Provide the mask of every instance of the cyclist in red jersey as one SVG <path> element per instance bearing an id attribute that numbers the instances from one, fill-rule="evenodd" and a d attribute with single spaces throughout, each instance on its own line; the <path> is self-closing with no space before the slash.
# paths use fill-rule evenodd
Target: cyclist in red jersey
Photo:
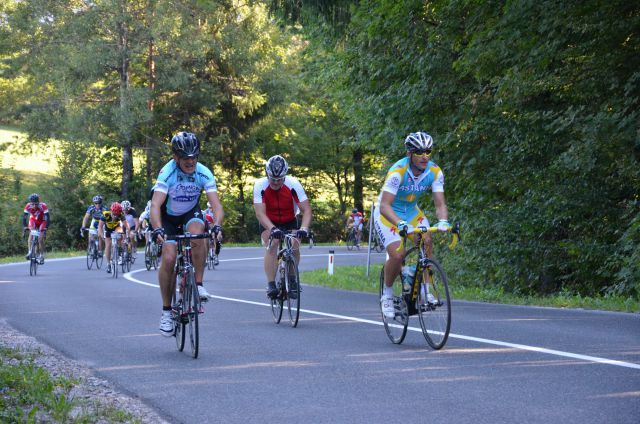
<path id="1" fill-rule="evenodd" d="M 22 221 L 24 231 L 36 229 L 40 231 L 39 245 L 40 251 L 40 255 L 38 259 L 41 265 L 44 263 L 44 248 L 46 232 L 50 222 L 49 210 L 46 204 L 40 201 L 39 194 L 34 193 L 29 196 L 28 202 L 25 206 Z M 29 234 L 28 241 L 28 253 L 25 259 L 30 260 L 32 251 L 30 251 L 32 238 L 31 234 Z"/>
<path id="2" fill-rule="evenodd" d="M 269 237 L 281 238 L 284 231 L 298 229 L 297 237 L 307 238 L 312 217 L 310 203 L 302 186 L 296 178 L 286 175 L 288 171 L 288 164 L 282 156 L 276 155 L 267 160 L 266 171 L 267 176 L 257 180 L 254 186 L 254 207 L 257 218 L 262 228 L 261 237 L 263 244 L 268 243 Z M 277 289 L 275 285 L 275 277 L 277 269 L 277 243 L 273 243 L 266 251 L 264 259 L 264 268 L 267 280 L 267 296 L 272 297 L 277 295 Z M 303 213 L 302 222 L 299 230 L 296 215 L 298 209 Z M 295 249 L 297 264 L 300 258 L 299 249 Z"/>

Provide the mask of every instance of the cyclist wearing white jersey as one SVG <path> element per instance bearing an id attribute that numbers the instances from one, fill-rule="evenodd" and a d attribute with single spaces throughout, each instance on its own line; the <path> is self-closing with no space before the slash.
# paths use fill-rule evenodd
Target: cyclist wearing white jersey
<path id="1" fill-rule="evenodd" d="M 439 231 L 448 231 L 451 227 L 448 221 L 448 213 L 444 193 L 444 176 L 442 170 L 430 159 L 434 141 L 431 136 L 424 132 L 416 132 L 408 135 L 405 140 L 406 156 L 395 163 L 388 171 L 379 199 L 380 207 L 374 210 L 375 228 L 388 253 L 388 257 L 384 269 L 385 287 L 381 298 L 382 310 L 386 317 L 394 317 L 393 295 L 392 284 L 401 270 L 404 249 L 398 250 L 401 240 L 400 231 L 405 230 L 411 233 L 413 226 L 429 227 L 429 222 L 417 204 L 418 198 L 428 190 L 431 190 L 434 202 L 436 215 L 439 220 L 437 226 Z M 431 256 L 431 234 L 425 233 L 429 256 Z"/>
<path id="2" fill-rule="evenodd" d="M 175 289 L 174 267 L 176 262 L 177 246 L 175 241 L 165 240 L 165 234 L 174 235 L 181 234 L 187 231 L 192 234 L 205 234 L 205 224 L 199 205 L 199 199 L 203 189 L 215 212 L 216 221 L 214 226 L 219 230 L 224 216 L 224 212 L 218 196 L 216 181 L 211 171 L 205 166 L 197 162 L 201 143 L 193 133 L 180 132 L 171 139 L 173 158 L 161 170 L 153 190 L 150 212 L 151 224 L 154 229 L 153 235 L 158 243 L 165 243 L 162 250 L 162 260 L 158 275 L 163 305 L 163 311 L 160 322 L 160 333 L 166 336 L 173 335 L 173 326 L 171 318 L 171 305 L 172 295 Z M 206 252 L 204 239 L 195 239 L 191 242 L 196 284 L 202 301 L 208 301 L 209 295 L 202 285 Z"/>

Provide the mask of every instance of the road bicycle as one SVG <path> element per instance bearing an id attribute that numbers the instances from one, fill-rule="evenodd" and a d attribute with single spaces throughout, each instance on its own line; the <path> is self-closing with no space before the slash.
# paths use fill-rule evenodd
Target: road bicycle
<path id="1" fill-rule="evenodd" d="M 92 269 L 93 264 L 96 263 L 96 269 L 100 269 L 102 265 L 103 261 L 103 255 L 99 248 L 98 237 L 98 233 L 97 229 L 93 228 L 87 228 L 83 230 L 89 233 L 89 237 L 88 242 L 86 258 L 87 269 Z"/>
<path id="2" fill-rule="evenodd" d="M 121 249 L 117 241 L 122 237 L 122 233 L 120 233 L 114 230 L 110 235 L 111 241 L 111 255 L 110 264 L 112 272 L 112 277 L 118 279 L 118 269 L 119 267 L 118 260 L 121 254 Z"/>
<path id="3" fill-rule="evenodd" d="M 355 225 L 348 230 L 346 242 L 347 248 L 350 252 L 355 246 L 359 251 L 360 247 L 360 246 L 359 242 L 357 238 L 357 231 L 355 227 Z"/>
<path id="4" fill-rule="evenodd" d="M 447 278 L 443 269 L 436 259 L 427 257 L 424 234 L 428 232 L 433 233 L 438 232 L 437 226 L 431 227 L 417 227 L 409 234 L 405 230 L 401 231 L 402 242 L 398 250 L 406 247 L 408 236 L 413 234 L 414 246 L 406 250 L 402 263 L 403 271 L 395 280 L 393 286 L 394 293 L 393 298 L 395 313 L 394 318 L 387 318 L 382 312 L 382 317 L 386 333 L 390 340 L 396 344 L 402 343 L 406 335 L 409 319 L 413 315 L 418 315 L 423 335 L 430 346 L 434 349 L 441 349 L 445 345 L 449 335 L 451 323 L 451 301 Z M 448 248 L 453 249 L 460 238 L 459 223 L 451 229 L 452 240 Z M 380 274 L 380 297 L 385 286 L 384 279 L 384 265 Z"/>
<path id="5" fill-rule="evenodd" d="M 216 249 L 218 243 L 220 243 L 217 238 L 217 233 L 210 229 L 209 234 L 210 236 L 207 243 L 208 248 L 207 249 L 207 268 L 212 271 L 218 263 L 218 258 L 215 253 Z"/>
<path id="6" fill-rule="evenodd" d="M 43 264 L 40 261 L 40 256 L 41 254 L 39 244 L 40 231 L 36 229 L 31 229 L 33 230 L 25 230 L 25 232 L 30 231 L 31 237 L 31 242 L 29 259 L 29 267 L 30 276 L 36 276 L 37 272 L 38 265 Z"/>
<path id="7" fill-rule="evenodd" d="M 370 250 L 374 250 L 379 253 L 380 253 L 384 250 L 384 246 L 380 240 L 379 236 L 377 232 L 378 231 L 373 230 L 373 233 L 371 239 L 372 241 L 370 246 L 369 247 Z"/>
<path id="8" fill-rule="evenodd" d="M 280 323 L 282 316 L 285 302 L 286 301 L 290 324 L 293 328 L 297 326 L 299 319 L 301 290 L 300 285 L 298 266 L 295 260 L 295 252 L 299 247 L 299 242 L 296 236 L 298 230 L 292 230 L 287 232 L 283 232 L 283 236 L 279 240 L 277 259 L 278 263 L 275 283 L 279 293 L 275 297 L 270 299 L 273 318 L 276 324 Z M 309 242 L 313 244 L 313 233 L 308 233 Z M 274 238 L 270 236 L 267 247 L 269 249 Z"/>
<path id="9" fill-rule="evenodd" d="M 151 235 L 150 229 L 145 230 L 145 238 L 146 242 L 145 247 L 145 265 L 147 270 L 150 270 L 153 266 L 154 270 L 158 268 L 158 245 Z"/>
<path id="10" fill-rule="evenodd" d="M 175 240 L 177 244 L 177 257 L 174 270 L 176 277 L 176 288 L 173 292 L 172 307 L 172 317 L 174 324 L 174 334 L 178 351 L 183 351 L 187 332 L 188 331 L 192 358 L 197 358 L 199 351 L 199 327 L 198 316 L 204 312 L 195 280 L 195 270 L 192 261 L 191 240 L 209 238 L 209 233 L 197 234 L 186 233 L 182 235 L 173 235 L 167 236 L 167 240 Z"/>
<path id="11" fill-rule="evenodd" d="M 122 259 L 122 263 L 121 265 L 123 274 L 130 271 L 132 263 L 133 263 L 132 252 L 131 242 L 127 233 L 123 237 L 123 243 L 121 253 Z"/>

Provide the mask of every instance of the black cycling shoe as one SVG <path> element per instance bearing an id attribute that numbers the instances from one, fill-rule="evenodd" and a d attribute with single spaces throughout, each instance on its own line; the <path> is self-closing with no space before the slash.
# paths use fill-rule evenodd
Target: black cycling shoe
<path id="1" fill-rule="evenodd" d="M 267 295 L 270 299 L 274 299 L 277 298 L 278 294 L 278 290 L 275 284 L 275 282 L 269 282 L 267 288 Z"/>

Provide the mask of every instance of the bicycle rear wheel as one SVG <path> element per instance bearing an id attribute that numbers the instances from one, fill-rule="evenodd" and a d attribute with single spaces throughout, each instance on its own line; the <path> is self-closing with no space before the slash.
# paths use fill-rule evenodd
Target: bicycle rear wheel
<path id="1" fill-rule="evenodd" d="M 439 263 L 433 259 L 428 259 L 426 268 L 418 275 L 420 286 L 416 308 L 418 312 L 423 334 L 427 342 L 432 348 L 437 350 L 442 348 L 446 343 L 449 335 L 451 323 L 451 302 L 446 274 Z M 433 295 L 432 301 L 429 301 L 428 294 Z"/>
<path id="2" fill-rule="evenodd" d="M 178 290 L 182 290 L 180 287 L 180 282 L 181 278 L 179 275 L 176 280 L 176 286 L 174 289 L 172 299 L 172 315 L 174 322 L 174 335 L 176 339 L 176 346 L 179 352 L 183 352 L 185 341 L 185 322 L 183 318 L 185 313 L 184 308 L 184 300 L 181 294 Z"/>
<path id="3" fill-rule="evenodd" d="M 409 314 L 407 304 L 402 294 L 402 283 L 399 276 L 394 280 L 393 289 L 393 300 L 395 312 L 395 316 L 391 318 L 385 316 L 381 308 L 381 313 L 384 326 L 387 336 L 394 344 L 398 344 L 402 343 L 406 335 L 409 319 Z M 380 275 L 380 285 L 379 292 L 380 298 L 382 297 L 384 286 L 385 288 L 384 277 L 384 272 L 385 268 L 383 264 Z M 381 302 L 379 307 L 382 307 Z"/>
<path id="4" fill-rule="evenodd" d="M 286 290 L 287 296 L 287 305 L 290 323 L 292 327 L 296 327 L 299 321 L 300 303 L 300 289 L 298 268 L 294 260 L 288 260 L 285 274 L 287 283 Z"/>
<path id="5" fill-rule="evenodd" d="M 183 299 L 188 320 L 187 325 L 191 350 L 191 354 L 193 358 L 197 358 L 199 351 L 199 322 L 200 298 L 196 284 L 194 275 L 192 270 L 187 277 L 187 282 L 185 290 L 185 295 Z"/>

